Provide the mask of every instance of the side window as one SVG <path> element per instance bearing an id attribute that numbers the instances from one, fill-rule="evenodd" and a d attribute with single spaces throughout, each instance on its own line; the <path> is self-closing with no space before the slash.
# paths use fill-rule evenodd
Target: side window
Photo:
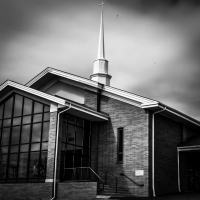
<path id="1" fill-rule="evenodd" d="M 123 128 L 118 128 L 117 137 L 117 162 L 119 163 L 123 163 L 123 144 L 124 130 Z"/>

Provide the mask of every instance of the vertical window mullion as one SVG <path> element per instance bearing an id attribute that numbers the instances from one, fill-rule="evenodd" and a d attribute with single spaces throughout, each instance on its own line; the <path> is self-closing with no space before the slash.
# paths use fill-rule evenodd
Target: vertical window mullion
<path id="1" fill-rule="evenodd" d="M 28 157 L 27 170 L 26 179 L 27 183 L 29 178 L 30 162 L 31 150 L 31 144 L 32 136 L 33 122 L 33 117 L 34 105 L 34 101 L 32 101 L 32 106 L 31 117 L 30 132 L 29 144 Z"/>
<path id="2" fill-rule="evenodd" d="M 21 143 L 21 139 L 22 125 L 22 117 L 23 109 L 23 105 L 24 97 L 22 100 L 22 108 L 20 116 L 21 116 L 20 129 L 19 143 L 18 148 L 18 155 L 17 164 L 17 168 L 18 172 L 17 170 L 16 182 L 18 179 L 19 165 L 20 150 Z M 15 106 L 15 101 L 14 104 Z"/>
<path id="3" fill-rule="evenodd" d="M 43 123 L 44 119 L 44 107 L 45 107 L 43 104 L 43 109 L 42 113 L 43 111 L 42 116 L 42 120 L 41 131 L 40 144 L 39 158 L 39 170 L 38 174 L 39 174 L 38 179 L 39 181 L 39 179 L 41 175 L 40 176 L 41 163 L 41 159 L 42 145 L 43 129 L 43 125 L 44 121 Z"/>
<path id="4" fill-rule="evenodd" d="M 13 115 L 14 109 L 15 96 L 15 92 L 14 95 L 10 98 L 13 98 L 12 105 L 11 121 L 10 128 L 10 137 L 9 135 L 10 139 L 9 137 L 8 150 L 7 164 L 6 179 L 8 179 L 9 166 L 10 152 L 11 145 L 12 131 L 13 117 L 14 113 Z M 5 110 L 5 105 L 6 101 L 4 104 L 4 108 Z"/>

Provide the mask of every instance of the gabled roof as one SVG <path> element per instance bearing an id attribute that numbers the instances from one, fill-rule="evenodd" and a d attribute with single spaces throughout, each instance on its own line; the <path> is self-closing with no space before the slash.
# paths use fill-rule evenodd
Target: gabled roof
<path id="1" fill-rule="evenodd" d="M 138 95 L 122 90 L 109 86 L 101 84 L 95 81 L 72 74 L 48 67 L 32 79 L 27 83 L 25 85 L 26 87 L 33 88 L 37 90 L 39 90 L 48 82 L 52 81 L 52 79 L 58 78 L 58 79 L 62 77 L 68 80 L 70 80 L 76 83 L 80 83 L 86 87 L 88 90 L 88 88 L 92 88 L 101 90 L 101 94 L 127 103 L 141 108 L 150 110 L 154 112 L 165 108 L 165 111 L 161 112 L 160 114 L 164 115 L 177 121 L 181 123 L 186 124 L 192 128 L 196 128 L 200 129 L 200 122 L 197 120 L 172 108 L 158 101 Z"/>
<path id="2" fill-rule="evenodd" d="M 65 105 L 65 100 L 62 99 L 54 96 L 37 90 L 20 84 L 9 80 L 5 81 L 0 87 L 0 94 L 8 92 L 9 90 L 14 88 L 17 89 L 21 90 L 25 92 L 27 92 L 34 95 L 38 96 L 53 102 L 63 105 Z"/>
<path id="3" fill-rule="evenodd" d="M 0 86 L 0 96 L 7 93 L 13 89 L 17 89 L 28 93 L 45 99 L 52 102 L 57 103 L 63 107 L 61 108 L 67 107 L 65 106 L 72 108 L 68 111 L 69 115 L 70 113 L 74 115 L 84 116 L 87 119 L 93 121 L 107 121 L 109 118 L 109 116 L 98 112 L 80 105 L 67 101 L 62 98 L 57 97 L 40 91 L 26 86 L 20 84 L 9 80 L 7 80 L 1 85 Z"/>
<path id="4" fill-rule="evenodd" d="M 103 95 L 112 97 L 113 98 L 132 104 L 140 107 L 144 105 L 154 105 L 159 103 L 160 102 L 154 100 L 137 95 L 129 92 L 125 91 L 112 87 L 104 85 L 92 80 L 88 79 L 75 75 L 65 72 L 52 68 L 48 67 L 32 79 L 27 83 L 25 85 L 32 88 L 37 89 L 39 90 L 46 82 L 50 81 L 54 78 L 59 77 L 65 78 L 70 80 L 73 81 L 84 84 L 85 86 L 89 86 L 101 90 Z"/>

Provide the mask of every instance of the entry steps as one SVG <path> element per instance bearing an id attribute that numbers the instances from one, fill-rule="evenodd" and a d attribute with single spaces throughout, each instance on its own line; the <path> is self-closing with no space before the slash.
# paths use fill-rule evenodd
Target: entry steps
<path id="1" fill-rule="evenodd" d="M 98 194 L 96 198 L 103 199 L 108 199 L 112 197 L 136 197 L 131 193 L 126 189 L 121 187 L 119 187 L 117 189 L 117 194 L 116 192 L 116 188 L 114 186 L 108 185 L 104 185 L 104 190 L 102 191 L 100 191 L 99 196 Z"/>

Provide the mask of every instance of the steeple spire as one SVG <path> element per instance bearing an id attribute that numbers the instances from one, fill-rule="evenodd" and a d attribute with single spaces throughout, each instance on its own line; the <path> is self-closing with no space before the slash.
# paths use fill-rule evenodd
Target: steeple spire
<path id="1" fill-rule="evenodd" d="M 110 85 L 110 81 L 111 77 L 108 73 L 108 62 L 105 58 L 105 54 L 104 39 L 104 31 L 103 14 L 103 5 L 106 4 L 102 1 L 101 5 L 100 3 L 101 9 L 101 17 L 100 28 L 99 41 L 98 52 L 97 59 L 94 61 L 93 66 L 93 74 L 90 75 L 90 79 L 98 82 L 102 84 L 109 85 Z"/>
<path id="2" fill-rule="evenodd" d="M 103 2 L 99 5 L 102 6 L 101 12 L 101 16 L 100 29 L 99 39 L 98 54 L 97 59 L 105 59 L 105 55 L 104 40 L 104 31 L 103 16 L 103 5 L 106 4 L 102 1 Z"/>

